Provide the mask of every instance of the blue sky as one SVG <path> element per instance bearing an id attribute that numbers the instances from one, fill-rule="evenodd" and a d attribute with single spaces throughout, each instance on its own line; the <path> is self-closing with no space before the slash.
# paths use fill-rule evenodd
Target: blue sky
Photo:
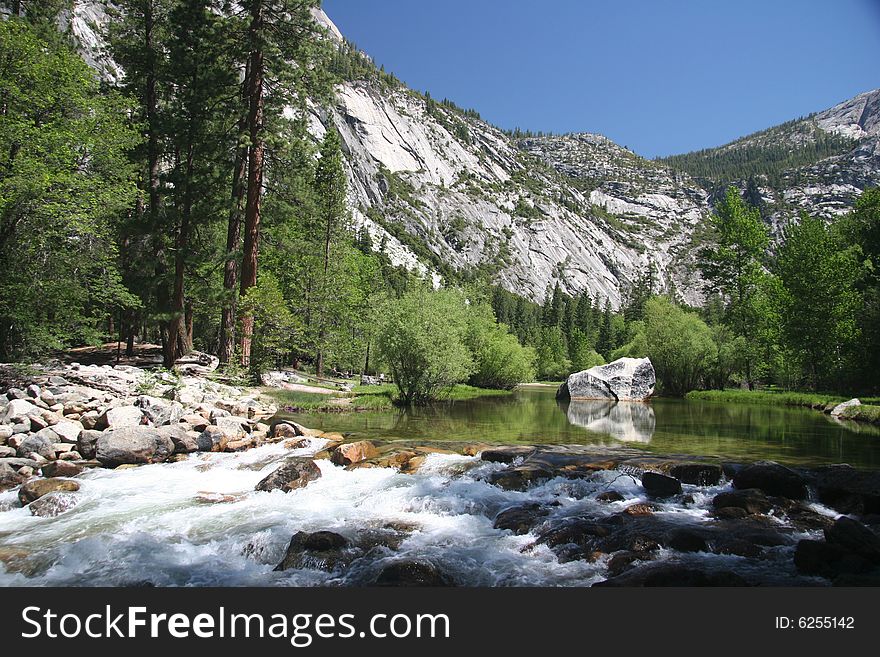
<path id="1" fill-rule="evenodd" d="M 562 132 L 584 131 L 601 133 L 647 157 L 677 153 L 718 145 L 744 135 L 828 107 L 864 91 L 880 87 L 880 0 L 456 0 L 324 0 L 323 7 L 346 36 L 411 87 L 480 111 L 484 119 L 502 127 Z"/>

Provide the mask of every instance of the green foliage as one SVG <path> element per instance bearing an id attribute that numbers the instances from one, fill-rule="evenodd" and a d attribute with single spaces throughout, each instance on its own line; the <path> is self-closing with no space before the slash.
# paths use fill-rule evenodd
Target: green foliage
<path id="1" fill-rule="evenodd" d="M 535 353 L 533 349 L 521 346 L 516 337 L 508 332 L 508 328 L 503 324 L 498 324 L 490 306 L 483 304 L 471 305 L 468 315 L 468 329 L 465 339 L 474 361 L 475 370 L 468 381 L 473 385 L 481 388 L 500 389 L 513 389 L 517 384 L 533 380 L 535 376 Z"/>
<path id="2" fill-rule="evenodd" d="M 672 396 L 682 396 L 700 386 L 717 357 L 717 349 L 710 328 L 694 313 L 688 312 L 676 306 L 665 297 L 657 297 L 647 302 L 645 309 L 644 331 L 645 349 L 653 364 L 663 393 Z"/>
<path id="3" fill-rule="evenodd" d="M 431 402 L 456 383 L 466 380 L 474 371 L 474 362 L 464 342 L 468 327 L 466 303 L 463 294 L 453 290 L 430 291 L 420 285 L 388 305 L 378 332 L 378 346 L 393 375 L 402 402 L 407 405 Z"/>
<path id="4" fill-rule="evenodd" d="M 252 348 L 251 367 L 255 379 L 259 379 L 259 374 L 277 366 L 290 351 L 290 336 L 297 331 L 297 321 L 286 305 L 279 283 L 272 274 L 267 272 L 260 275 L 257 286 L 251 287 L 240 300 L 241 310 L 254 316 L 254 336 Z"/>
<path id="5" fill-rule="evenodd" d="M 837 237 L 822 220 L 804 215 L 799 222 L 792 223 L 785 229 L 785 240 L 780 250 L 775 267 L 780 279 L 783 293 L 781 314 L 785 339 L 799 357 L 814 386 L 840 386 L 856 351 L 856 345 L 860 335 L 858 320 L 862 300 L 854 285 L 860 279 L 860 264 L 856 247 L 844 248 Z"/>
<path id="6" fill-rule="evenodd" d="M 564 379 L 572 370 L 572 364 L 568 357 L 568 352 L 562 330 L 557 326 L 546 326 L 540 329 L 535 348 L 537 357 L 536 366 L 539 379 L 546 380 Z"/>
<path id="7" fill-rule="evenodd" d="M 117 264 L 116 221 L 133 204 L 134 187 L 125 154 L 138 142 L 138 134 L 126 116 L 129 106 L 117 93 L 103 93 L 91 69 L 60 39 L 43 40 L 32 25 L 14 17 L 0 21 L 0 96 L 4 101 L 0 120 L 0 246 L 0 358 L 6 360 L 37 356 L 66 345 L 101 342 L 105 319 L 139 303 L 123 286 Z"/>

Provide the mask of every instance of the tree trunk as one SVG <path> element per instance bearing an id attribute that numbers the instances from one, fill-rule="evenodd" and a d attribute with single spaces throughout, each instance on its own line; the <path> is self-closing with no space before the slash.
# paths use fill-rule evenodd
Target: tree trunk
<path id="1" fill-rule="evenodd" d="M 235 349 L 235 325 L 237 300 L 238 270 L 237 253 L 240 245 L 242 216 L 244 209 L 248 159 L 248 144 L 242 143 L 237 147 L 234 165 L 230 212 L 228 222 L 226 249 L 226 259 L 224 267 L 224 299 L 221 318 L 219 356 L 221 364 L 226 365 L 232 361 Z M 242 86 L 241 98 L 243 104 L 247 98 L 249 82 L 248 64 Z M 247 114 L 243 111 L 238 126 L 239 140 L 247 129 Z"/>
<path id="2" fill-rule="evenodd" d="M 261 42 L 264 30 L 263 4 L 261 0 L 253 0 L 249 32 L 251 47 L 249 73 L 249 96 L 248 129 L 250 140 L 242 265 L 241 270 L 240 295 L 244 296 L 248 290 L 256 285 L 261 202 L 264 166 L 263 113 L 264 109 L 263 48 Z M 254 319 L 252 313 L 247 313 L 242 317 L 241 336 L 241 364 L 246 367 L 250 365 L 251 347 L 254 328 Z"/>

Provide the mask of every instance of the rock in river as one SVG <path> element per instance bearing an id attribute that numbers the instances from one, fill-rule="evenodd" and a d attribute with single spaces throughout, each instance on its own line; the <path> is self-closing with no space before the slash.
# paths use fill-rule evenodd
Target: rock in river
<path id="1" fill-rule="evenodd" d="M 170 437 L 161 433 L 156 429 L 144 426 L 131 426 L 107 431 L 97 440 L 95 458 L 105 467 L 111 468 L 127 464 L 144 464 L 164 462 L 174 451 L 174 445 Z"/>
<path id="2" fill-rule="evenodd" d="M 741 489 L 757 488 L 769 495 L 784 497 L 795 500 L 800 500 L 806 498 L 807 492 L 805 480 L 803 476 L 791 469 L 772 461 L 760 461 L 741 468 L 733 477 L 734 488 Z"/>
<path id="3" fill-rule="evenodd" d="M 438 587 L 455 586 L 452 578 L 432 563 L 420 560 L 409 560 L 407 561 L 398 561 L 384 567 L 372 584 L 376 586 L 407 587 Z"/>
<path id="4" fill-rule="evenodd" d="M 278 489 L 287 492 L 304 487 L 321 476 L 321 470 L 312 459 L 301 457 L 290 457 L 285 463 L 262 480 L 256 485 L 255 490 L 267 492 Z"/>
<path id="5" fill-rule="evenodd" d="M 274 570 L 283 571 L 288 569 L 317 568 L 323 570 L 332 570 L 338 565 L 347 563 L 350 555 L 345 555 L 345 550 L 349 545 L 349 541 L 339 534 L 329 531 L 319 531 L 314 533 L 298 532 L 293 535 L 284 558 Z"/>
<path id="6" fill-rule="evenodd" d="M 50 478 L 48 479 L 38 479 L 30 481 L 22 485 L 18 493 L 19 500 L 22 505 L 26 505 L 50 493 L 62 491 L 65 492 L 74 492 L 80 489 L 77 482 L 65 479 Z"/>
<path id="7" fill-rule="evenodd" d="M 654 393 L 655 379 L 654 368 L 649 359 L 622 358 L 605 365 L 598 366 L 570 375 L 557 391 L 557 399 L 608 399 L 616 401 L 644 401 Z"/>
<path id="8" fill-rule="evenodd" d="M 654 472 L 645 472 L 642 476 L 642 485 L 648 494 L 655 497 L 667 497 L 681 493 L 682 490 L 680 481 L 673 477 Z"/>

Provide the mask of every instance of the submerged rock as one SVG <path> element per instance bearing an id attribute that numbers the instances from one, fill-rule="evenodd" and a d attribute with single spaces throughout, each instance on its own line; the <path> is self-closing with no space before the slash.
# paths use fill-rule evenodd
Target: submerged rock
<path id="1" fill-rule="evenodd" d="M 321 470 L 312 459 L 303 457 L 290 457 L 285 463 L 262 480 L 256 485 L 255 490 L 267 492 L 279 489 L 285 492 L 289 492 L 306 486 L 311 482 L 321 477 Z"/>
<path id="2" fill-rule="evenodd" d="M 592 399 L 607 399 L 615 401 L 645 401 L 654 393 L 655 379 L 654 368 L 649 359 L 622 358 L 605 365 L 598 366 L 570 375 L 557 391 L 557 398 L 563 400 Z"/>

